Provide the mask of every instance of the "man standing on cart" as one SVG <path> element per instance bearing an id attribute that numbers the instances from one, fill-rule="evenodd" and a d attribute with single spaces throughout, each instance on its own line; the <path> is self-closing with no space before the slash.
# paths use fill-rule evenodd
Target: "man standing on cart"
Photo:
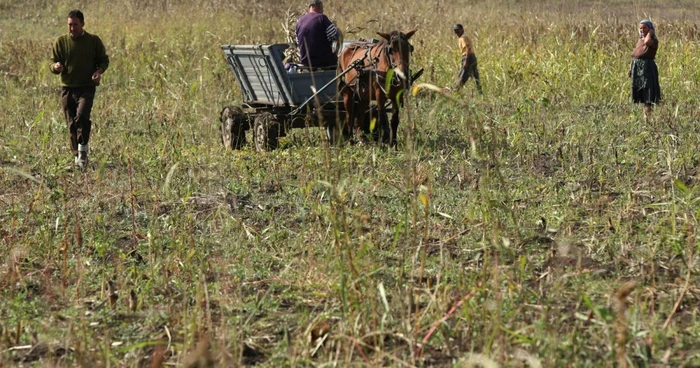
<path id="1" fill-rule="evenodd" d="M 338 42 L 339 36 L 339 32 L 337 28 L 323 12 L 323 4 L 321 0 L 312 0 L 307 13 L 299 18 L 296 28 L 297 41 L 299 48 L 302 65 L 314 68 L 328 67 L 337 65 L 337 56 L 333 49 L 333 41 Z"/>

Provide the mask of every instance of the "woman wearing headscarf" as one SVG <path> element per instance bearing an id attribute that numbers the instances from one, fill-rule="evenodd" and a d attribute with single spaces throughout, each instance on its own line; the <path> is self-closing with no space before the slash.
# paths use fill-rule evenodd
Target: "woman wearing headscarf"
<path id="1" fill-rule="evenodd" d="M 661 92 L 658 79 L 658 69 L 654 60 L 658 49 L 658 41 L 653 23 L 649 20 L 642 20 L 639 25 L 639 39 L 634 50 L 631 55 L 633 59 L 629 73 L 632 80 L 632 98 L 634 103 L 644 103 L 644 116 L 647 120 L 654 105 L 659 103 L 661 99 Z"/>

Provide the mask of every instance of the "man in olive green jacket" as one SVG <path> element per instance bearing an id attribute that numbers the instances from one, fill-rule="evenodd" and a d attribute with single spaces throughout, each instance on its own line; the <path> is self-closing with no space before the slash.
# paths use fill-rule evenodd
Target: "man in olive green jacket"
<path id="1" fill-rule="evenodd" d="M 52 73 L 61 75 L 61 102 L 66 118 L 71 138 L 71 146 L 74 156 L 75 164 L 84 170 L 88 162 L 88 144 L 90 136 L 91 124 L 90 115 L 97 86 L 100 82 L 102 73 L 109 67 L 109 59 L 104 46 L 100 38 L 84 31 L 84 14 L 79 10 L 73 10 L 68 13 L 67 21 L 69 33 L 58 38 L 53 47 L 52 60 L 50 67 Z"/>

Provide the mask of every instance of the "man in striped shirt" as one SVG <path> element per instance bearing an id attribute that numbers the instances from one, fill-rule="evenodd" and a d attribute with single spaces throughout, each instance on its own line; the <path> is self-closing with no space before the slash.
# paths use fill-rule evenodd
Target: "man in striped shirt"
<path id="1" fill-rule="evenodd" d="M 315 68 L 321 67 L 334 66 L 337 64 L 337 55 L 333 51 L 333 41 L 338 41 L 338 29 L 323 12 L 323 4 L 321 0 L 314 0 L 309 4 L 309 12 L 299 18 L 296 28 L 297 41 L 299 48 L 301 60 L 301 64 Z"/>

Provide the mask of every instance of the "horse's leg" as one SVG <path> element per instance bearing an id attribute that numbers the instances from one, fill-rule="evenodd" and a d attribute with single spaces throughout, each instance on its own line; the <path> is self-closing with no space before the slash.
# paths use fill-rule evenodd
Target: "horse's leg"
<path id="1" fill-rule="evenodd" d="M 397 147 L 397 134 L 399 123 L 399 115 L 400 113 L 399 102 L 395 96 L 391 100 L 392 110 L 391 125 L 390 146 Z"/>
<path id="2" fill-rule="evenodd" d="M 373 100 L 373 84 L 374 72 L 364 69 L 360 74 L 360 82 L 357 95 L 358 97 L 358 105 L 355 124 L 353 132 L 353 136 L 356 142 L 364 142 L 366 136 L 364 132 L 369 131 L 369 116 L 368 111 L 371 105 L 371 101 Z"/>
<path id="3" fill-rule="evenodd" d="M 366 128 L 365 134 L 371 137 L 371 140 L 376 143 L 380 143 L 383 141 L 388 141 L 388 138 L 384 140 L 383 136 L 384 132 L 388 132 L 387 126 L 388 122 L 378 112 L 377 107 L 370 104 L 369 109 L 367 113 L 365 118 L 369 123 Z M 372 124 L 371 123 L 373 119 L 375 120 L 374 129 L 370 129 Z"/>
<path id="4" fill-rule="evenodd" d="M 385 137 L 389 130 L 388 128 L 387 119 L 386 105 L 387 97 L 384 92 L 382 88 L 377 83 L 374 89 L 377 107 L 376 116 L 376 124 L 375 129 L 377 129 L 379 133 L 378 136 L 382 139 Z M 388 141 L 388 139 L 385 140 Z"/>
<path id="5" fill-rule="evenodd" d="M 351 131 L 351 127 L 353 123 L 355 112 L 355 104 L 356 104 L 354 92 L 346 87 L 343 93 L 343 101 L 345 108 L 346 112 L 345 117 L 345 121 L 341 124 L 336 124 L 336 131 L 335 133 L 338 141 L 345 137 L 347 131 Z"/>
<path id="6" fill-rule="evenodd" d="M 366 98 L 360 96 L 358 103 L 357 110 L 355 114 L 356 119 L 354 128 L 353 133 L 355 138 L 360 142 L 364 141 L 364 135 L 363 128 L 369 123 L 366 119 L 367 114 L 366 113 L 370 105 L 370 101 Z"/>
<path id="7" fill-rule="evenodd" d="M 384 144 L 388 144 L 390 142 L 391 138 L 391 130 L 387 111 L 384 109 L 380 116 L 381 122 L 380 129 L 381 127 L 381 134 L 380 138 L 382 143 Z"/>

